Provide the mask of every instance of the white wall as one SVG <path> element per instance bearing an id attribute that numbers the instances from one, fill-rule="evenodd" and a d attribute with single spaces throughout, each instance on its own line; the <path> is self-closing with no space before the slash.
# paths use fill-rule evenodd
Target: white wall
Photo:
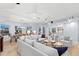
<path id="1" fill-rule="evenodd" d="M 48 24 L 48 26 L 46 32 L 47 36 L 48 34 L 49 29 L 50 27 L 50 31 L 54 26 L 54 28 L 60 25 L 62 25 L 62 26 L 64 30 L 63 35 L 65 36 L 69 36 L 71 39 L 73 43 L 73 44 L 77 44 L 79 41 L 79 22 L 78 21 L 70 22 L 70 23 L 63 21 L 65 22 L 58 22 L 51 24 L 52 23 Z"/>
<path id="2" fill-rule="evenodd" d="M 64 27 L 64 34 L 65 36 L 69 36 L 74 44 L 77 44 L 78 42 L 78 31 L 79 33 L 78 28 L 78 22 L 73 22 L 71 23 L 65 24 Z"/>

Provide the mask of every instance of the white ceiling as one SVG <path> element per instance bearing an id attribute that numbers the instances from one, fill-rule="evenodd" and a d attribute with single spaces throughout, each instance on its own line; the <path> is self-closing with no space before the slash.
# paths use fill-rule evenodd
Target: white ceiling
<path id="1" fill-rule="evenodd" d="M 58 20 L 68 17 L 72 16 L 79 17 L 79 3 L 35 3 L 37 4 L 31 3 L 22 3 L 19 5 L 14 4 L 16 3 L 0 3 L 0 20 L 3 19 L 4 19 L 17 22 L 25 22 L 23 23 L 32 22 L 37 22 L 44 21 L 44 19 L 48 17 L 48 16 L 52 18 L 49 20 Z M 37 8 L 37 10 L 39 14 L 38 16 L 42 19 L 38 20 L 40 19 L 33 19 L 31 14 L 30 13 L 34 11 L 35 5 Z"/>

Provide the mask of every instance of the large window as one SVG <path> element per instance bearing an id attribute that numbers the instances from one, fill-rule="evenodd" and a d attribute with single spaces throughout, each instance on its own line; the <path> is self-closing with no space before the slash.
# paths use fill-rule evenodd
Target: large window
<path id="1" fill-rule="evenodd" d="M 9 33 L 9 25 L 5 24 L 0 24 L 0 34 L 4 35 L 8 35 Z"/>

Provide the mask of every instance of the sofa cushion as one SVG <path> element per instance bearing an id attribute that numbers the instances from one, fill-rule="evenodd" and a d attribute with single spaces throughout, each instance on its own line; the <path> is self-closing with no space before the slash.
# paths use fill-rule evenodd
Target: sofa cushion
<path id="1" fill-rule="evenodd" d="M 25 37 L 27 38 L 25 39 L 31 39 L 33 38 L 29 35 Z"/>
<path id="2" fill-rule="evenodd" d="M 45 38 L 39 38 L 39 41 L 45 40 Z"/>
<path id="3" fill-rule="evenodd" d="M 21 36 L 20 39 L 23 40 L 25 39 L 25 36 Z"/>
<path id="4" fill-rule="evenodd" d="M 34 42 L 34 47 L 45 53 L 50 56 L 58 56 L 58 53 L 56 49 L 46 46 L 43 44 L 36 42 Z"/>
<path id="5" fill-rule="evenodd" d="M 38 35 L 31 35 L 31 37 L 34 41 L 35 40 L 38 38 Z"/>
<path id="6" fill-rule="evenodd" d="M 33 46 L 33 42 L 34 40 L 29 39 L 25 39 L 24 41 L 29 44 Z"/>

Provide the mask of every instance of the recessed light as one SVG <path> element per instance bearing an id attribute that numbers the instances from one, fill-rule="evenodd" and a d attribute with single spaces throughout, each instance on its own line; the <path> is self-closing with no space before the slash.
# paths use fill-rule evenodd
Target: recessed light
<path id="1" fill-rule="evenodd" d="M 20 5 L 20 3 L 15 3 L 18 5 Z"/>
<path id="2" fill-rule="evenodd" d="M 53 23 L 53 21 L 50 22 Z"/>

